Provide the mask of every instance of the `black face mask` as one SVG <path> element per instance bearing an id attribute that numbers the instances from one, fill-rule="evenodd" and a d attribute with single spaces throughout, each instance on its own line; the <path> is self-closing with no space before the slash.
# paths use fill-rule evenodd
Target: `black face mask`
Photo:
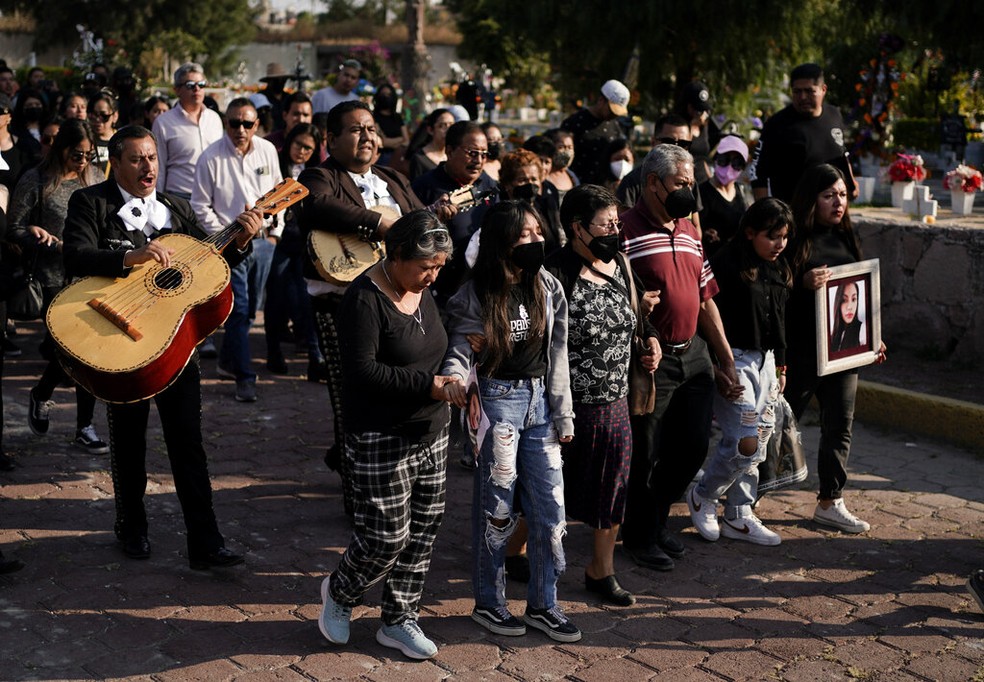
<path id="1" fill-rule="evenodd" d="M 489 142 L 487 152 L 488 150 L 488 159 L 493 161 L 498 160 L 501 154 L 502 148 L 502 142 Z"/>
<path id="2" fill-rule="evenodd" d="M 388 96 L 378 96 L 374 98 L 374 102 L 377 108 L 383 110 L 392 110 L 395 106 L 395 98 Z"/>
<path id="3" fill-rule="evenodd" d="M 614 234 L 597 237 L 593 237 L 591 242 L 585 244 L 594 257 L 605 263 L 609 263 L 614 260 L 619 249 L 619 235 Z M 585 242 L 582 236 L 582 242 Z"/>
<path id="4" fill-rule="evenodd" d="M 40 121 L 44 109 L 40 107 L 25 107 L 23 110 L 23 116 L 25 121 L 33 123 Z"/>
<path id="5" fill-rule="evenodd" d="M 542 266 L 545 260 L 545 248 L 543 240 L 514 246 L 511 257 L 514 264 L 526 273 L 536 273 Z"/>
<path id="6" fill-rule="evenodd" d="M 536 185 L 532 184 L 527 184 L 523 185 L 517 186 L 511 190 L 511 199 L 525 201 L 532 204 L 538 194 Z"/>
<path id="7" fill-rule="evenodd" d="M 668 193 L 663 203 L 669 217 L 673 219 L 680 219 L 690 216 L 696 209 L 696 199 L 691 188 L 688 187 L 669 192 L 661 178 L 660 182 Z"/>
<path id="8" fill-rule="evenodd" d="M 562 151 L 556 153 L 553 159 L 554 166 L 558 168 L 566 168 L 571 163 L 573 155 L 570 151 Z"/>

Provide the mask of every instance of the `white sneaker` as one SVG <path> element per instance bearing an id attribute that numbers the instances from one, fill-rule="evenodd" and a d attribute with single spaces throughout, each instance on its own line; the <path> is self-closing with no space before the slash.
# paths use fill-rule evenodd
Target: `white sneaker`
<path id="1" fill-rule="evenodd" d="M 818 502 L 812 519 L 819 524 L 839 529 L 844 532 L 857 534 L 870 530 L 870 524 L 858 518 L 848 511 L 842 498 L 836 498 L 828 509 L 823 509 Z"/>
<path id="2" fill-rule="evenodd" d="M 732 520 L 725 517 L 721 530 L 721 534 L 730 539 L 740 540 L 766 546 L 773 546 L 781 544 L 781 538 L 778 534 L 764 526 L 761 521 L 752 513 Z"/>
<path id="3" fill-rule="evenodd" d="M 709 500 L 696 494 L 696 486 L 692 486 L 686 497 L 692 523 L 704 539 L 712 542 L 718 540 L 721 534 L 716 513 L 716 501 Z"/>

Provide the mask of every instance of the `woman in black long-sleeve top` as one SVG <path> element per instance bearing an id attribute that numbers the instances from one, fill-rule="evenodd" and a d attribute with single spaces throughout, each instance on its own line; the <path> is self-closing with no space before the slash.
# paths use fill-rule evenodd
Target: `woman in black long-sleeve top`
<path id="1" fill-rule="evenodd" d="M 785 395 L 797 419 L 801 417 L 811 397 L 815 394 L 820 407 L 821 434 L 818 458 L 819 493 L 814 521 L 852 534 L 868 531 L 871 525 L 852 514 L 845 506 L 842 497 L 847 476 L 858 375 L 856 368 L 822 376 L 817 376 L 817 329 L 815 319 L 815 292 L 830 279 L 830 267 L 857 262 L 862 258 L 860 245 L 849 216 L 847 186 L 842 173 L 835 167 L 825 164 L 809 169 L 798 184 L 792 202 L 796 228 L 796 240 L 790 249 L 794 288 L 787 311 L 787 378 Z M 885 346 L 879 348 L 879 361 L 884 360 Z"/>

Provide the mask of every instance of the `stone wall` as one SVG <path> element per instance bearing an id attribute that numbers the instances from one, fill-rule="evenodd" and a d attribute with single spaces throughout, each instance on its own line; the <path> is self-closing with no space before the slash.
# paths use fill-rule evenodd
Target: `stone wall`
<path id="1" fill-rule="evenodd" d="M 902 219 L 897 209 L 860 209 L 852 212 L 852 218 L 862 242 L 865 258 L 880 258 L 882 316 L 882 333 L 888 346 L 926 353 L 932 357 L 978 366 L 984 351 L 984 220 L 970 218 L 928 225 Z"/>

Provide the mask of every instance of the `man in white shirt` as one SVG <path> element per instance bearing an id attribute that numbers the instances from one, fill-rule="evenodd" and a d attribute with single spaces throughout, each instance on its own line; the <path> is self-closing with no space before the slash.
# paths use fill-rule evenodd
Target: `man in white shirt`
<path id="1" fill-rule="evenodd" d="M 342 102 L 358 99 L 358 95 L 353 91 L 358 83 L 362 67 L 360 62 L 354 59 L 345 60 L 340 66 L 338 75 L 335 83 L 315 92 L 312 98 L 313 109 L 314 113 L 330 111 L 333 107 Z"/>
<path id="2" fill-rule="evenodd" d="M 175 70 L 174 85 L 178 98 L 178 105 L 157 117 L 153 125 L 153 131 L 158 147 L 159 170 L 157 189 L 190 200 L 194 183 L 195 165 L 204 149 L 223 137 L 223 125 L 219 115 L 204 105 L 206 81 L 203 68 L 197 63 L 187 63 Z"/>
<path id="3" fill-rule="evenodd" d="M 237 98 L 230 103 L 226 113 L 226 135 L 205 149 L 197 161 L 191 204 L 205 230 L 213 234 L 232 224 L 246 205 L 250 206 L 282 180 L 276 149 L 270 142 L 255 136 L 258 126 L 256 109 L 247 98 Z M 253 252 L 232 270 L 233 310 L 225 324 L 225 332 L 219 356 L 219 374 L 236 379 L 236 400 L 243 402 L 256 401 L 255 383 L 256 375 L 252 370 L 248 335 L 251 322 L 261 301 L 280 228 L 270 229 L 269 218 L 265 228 L 253 241 Z"/>

